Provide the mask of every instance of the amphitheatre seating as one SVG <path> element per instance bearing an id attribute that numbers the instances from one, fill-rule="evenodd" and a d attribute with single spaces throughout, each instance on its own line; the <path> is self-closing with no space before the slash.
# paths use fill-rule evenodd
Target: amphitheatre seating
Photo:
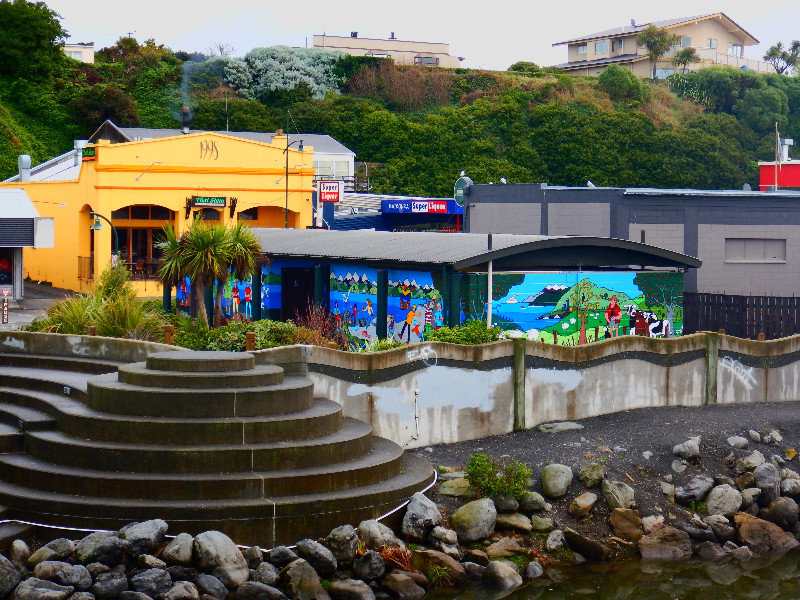
<path id="1" fill-rule="evenodd" d="M 276 365 L 257 365 L 249 353 L 174 351 L 151 354 L 143 363 L 119 364 L 99 360 L 0 354 L 0 501 L 16 519 L 77 528 L 116 528 L 133 520 L 164 518 L 173 533 L 219 529 L 241 544 L 273 545 L 326 534 L 332 527 L 378 516 L 405 500 L 433 479 L 429 463 L 407 455 L 393 442 L 372 436 L 368 424 L 344 417 L 338 403 L 314 397 L 312 381 L 305 376 L 287 375 Z"/>

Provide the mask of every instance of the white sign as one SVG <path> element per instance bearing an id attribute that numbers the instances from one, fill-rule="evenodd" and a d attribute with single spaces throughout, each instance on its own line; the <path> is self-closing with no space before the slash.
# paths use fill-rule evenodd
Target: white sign
<path id="1" fill-rule="evenodd" d="M 338 202 L 341 200 L 343 184 L 343 181 L 319 181 L 319 198 L 321 202 Z"/>

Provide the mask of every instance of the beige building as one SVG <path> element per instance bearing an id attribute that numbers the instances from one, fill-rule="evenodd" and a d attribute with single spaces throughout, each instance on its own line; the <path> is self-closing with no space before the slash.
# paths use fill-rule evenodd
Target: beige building
<path id="1" fill-rule="evenodd" d="M 359 38 L 357 32 L 351 32 L 350 36 L 313 35 L 313 47 L 339 50 L 355 56 L 372 56 L 386 58 L 392 58 L 397 64 L 435 66 L 453 68 L 461 66 L 462 57 L 453 56 L 449 54 L 449 44 L 445 43 L 405 41 L 396 39 L 393 31 L 388 39 Z"/>
<path id="2" fill-rule="evenodd" d="M 69 57 L 84 63 L 95 63 L 95 56 L 94 43 L 92 42 L 86 43 L 64 44 L 62 47 L 64 54 Z"/>
<path id="3" fill-rule="evenodd" d="M 772 65 L 764 61 L 745 57 L 745 47 L 759 44 L 758 40 L 721 12 L 712 14 L 637 24 L 632 20 L 630 25 L 586 35 L 554 44 L 567 46 L 568 62 L 556 66 L 568 71 L 590 75 L 598 75 L 610 64 L 621 64 L 640 77 L 653 77 L 646 49 L 637 44 L 637 35 L 651 25 L 658 28 L 665 28 L 668 32 L 677 36 L 677 43 L 657 64 L 655 74 L 656 78 L 664 78 L 676 71 L 676 67 L 671 63 L 675 53 L 684 48 L 693 47 L 702 61 L 687 65 L 687 70 L 694 71 L 705 66 L 722 65 L 768 73 L 775 73 Z"/>

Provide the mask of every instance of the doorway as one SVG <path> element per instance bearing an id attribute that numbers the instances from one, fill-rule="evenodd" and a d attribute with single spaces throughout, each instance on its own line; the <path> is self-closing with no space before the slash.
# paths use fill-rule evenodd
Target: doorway
<path id="1" fill-rule="evenodd" d="M 314 302 L 314 289 L 315 273 L 314 268 L 283 268 L 281 272 L 281 320 L 295 319 L 306 314 L 308 307 Z"/>

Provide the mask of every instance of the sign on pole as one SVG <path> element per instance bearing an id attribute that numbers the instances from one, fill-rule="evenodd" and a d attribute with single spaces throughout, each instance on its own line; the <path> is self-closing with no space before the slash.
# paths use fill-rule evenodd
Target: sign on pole
<path id="1" fill-rule="evenodd" d="M 338 202 L 341 200 L 343 188 L 343 182 L 339 180 L 334 181 L 319 181 L 319 197 L 321 202 Z"/>

